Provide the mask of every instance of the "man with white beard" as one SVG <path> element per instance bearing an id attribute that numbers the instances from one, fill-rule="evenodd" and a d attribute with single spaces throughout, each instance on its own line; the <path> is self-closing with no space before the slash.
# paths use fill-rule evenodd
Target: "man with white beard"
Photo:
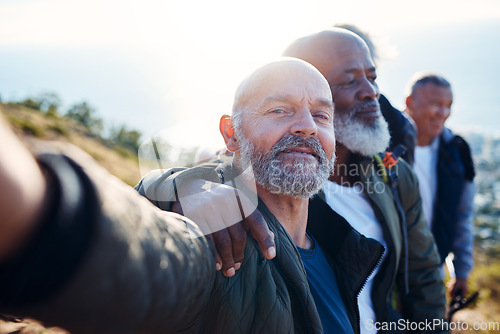
<path id="1" fill-rule="evenodd" d="M 289 46 L 283 55 L 302 59 L 314 65 L 326 78 L 330 86 L 335 105 L 335 116 L 334 123 L 337 144 L 335 170 L 323 189 L 324 199 L 339 216 L 338 220 L 346 220 L 359 232 L 382 243 L 385 248 L 385 253 L 361 291 L 358 298 L 361 329 L 361 333 L 374 333 L 385 328 L 380 323 L 397 320 L 399 316 L 414 322 L 421 322 L 445 318 L 445 294 L 439 271 L 440 264 L 435 244 L 424 218 L 416 177 L 404 160 L 393 166 L 383 164 L 378 153 L 385 152 L 390 140 L 387 123 L 382 117 L 378 100 L 379 90 L 376 81 L 376 70 L 367 46 L 360 37 L 344 29 L 332 28 L 327 30 L 298 39 Z M 335 221 L 308 225 L 308 230 L 317 238 L 319 243 L 326 242 L 335 232 Z M 392 305 L 395 298 L 393 292 L 397 293 L 400 314 L 396 313 Z M 397 182 L 387 177 L 389 172 L 400 178 Z M 403 326 L 397 326 L 391 330 L 408 330 Z"/>

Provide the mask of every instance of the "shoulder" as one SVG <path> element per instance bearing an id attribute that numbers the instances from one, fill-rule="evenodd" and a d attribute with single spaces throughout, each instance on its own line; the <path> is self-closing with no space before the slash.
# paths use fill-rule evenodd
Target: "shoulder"
<path id="1" fill-rule="evenodd" d="M 445 145 L 444 149 L 449 150 L 456 150 L 461 163 L 464 169 L 465 175 L 465 179 L 469 181 L 473 181 L 475 174 L 475 169 L 471 151 L 470 147 L 466 140 L 462 137 L 453 133 L 449 128 L 445 128 L 441 136 L 441 142 Z"/>
<path id="2" fill-rule="evenodd" d="M 151 201 L 175 201 L 175 190 L 184 182 L 192 180 L 205 180 L 220 183 L 224 183 L 223 176 L 226 170 L 230 169 L 230 165 L 213 163 L 208 163 L 190 168 L 186 167 L 176 167 L 168 169 L 158 170 L 154 170 L 148 173 L 134 188 L 142 195 L 146 197 Z"/>

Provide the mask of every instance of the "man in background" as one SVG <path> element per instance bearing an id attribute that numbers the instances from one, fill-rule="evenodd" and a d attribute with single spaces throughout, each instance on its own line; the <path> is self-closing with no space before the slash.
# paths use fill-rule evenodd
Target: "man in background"
<path id="1" fill-rule="evenodd" d="M 450 293 L 451 297 L 468 295 L 468 280 L 469 274 L 473 267 L 473 221 L 474 213 L 473 200 L 475 192 L 475 186 L 473 180 L 475 173 L 469 146 L 463 138 L 453 134 L 451 130 L 445 127 L 445 123 L 450 115 L 453 97 L 450 83 L 444 77 L 434 74 L 418 74 L 409 82 L 410 91 L 406 101 L 407 111 L 414 121 L 417 128 L 417 146 L 415 152 L 415 164 L 414 168 L 419 180 L 419 186 L 423 203 L 424 213 L 435 238 L 442 263 L 451 252 L 453 255 L 454 279 L 452 279 Z"/>

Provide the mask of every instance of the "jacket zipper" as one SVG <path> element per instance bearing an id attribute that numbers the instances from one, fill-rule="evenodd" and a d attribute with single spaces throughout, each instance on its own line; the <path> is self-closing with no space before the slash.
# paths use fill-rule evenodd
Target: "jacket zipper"
<path id="1" fill-rule="evenodd" d="M 357 333 L 360 333 L 360 326 L 361 328 L 360 319 L 360 315 L 358 303 L 358 299 L 361 292 L 366 285 L 367 282 L 369 278 L 381 262 L 383 253 L 384 253 L 385 249 L 382 245 L 379 249 L 376 260 L 372 266 L 370 268 L 369 274 L 366 276 L 362 284 L 358 290 L 357 290 L 355 295 L 354 304 L 352 305 L 356 305 L 357 323 Z"/>
<path id="2" fill-rule="evenodd" d="M 305 302 L 300 293 L 299 289 L 297 287 L 285 273 L 280 264 L 279 261 L 274 261 L 275 259 L 272 260 L 276 265 L 276 267 L 281 274 L 285 281 L 289 282 L 288 283 L 287 285 L 291 286 L 293 293 L 296 297 L 298 300 L 301 306 L 304 323 L 307 329 L 308 334 L 309 333 L 314 333 L 313 330 L 312 325 L 308 316 L 307 307 L 306 303 Z"/>

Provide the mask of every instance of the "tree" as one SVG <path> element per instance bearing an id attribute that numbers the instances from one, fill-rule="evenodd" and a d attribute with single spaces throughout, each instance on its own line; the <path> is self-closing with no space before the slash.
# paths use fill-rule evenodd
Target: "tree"
<path id="1" fill-rule="evenodd" d="M 28 97 L 16 103 L 23 106 L 28 108 L 40 111 L 50 116 L 57 116 L 59 107 L 61 106 L 61 101 L 57 94 L 50 92 L 46 92 L 37 96 L 33 97 Z"/>
<path id="2" fill-rule="evenodd" d="M 37 99 L 38 102 L 40 106 L 40 110 L 50 116 L 57 116 L 58 114 L 59 107 L 61 106 L 61 100 L 58 95 L 52 92 L 47 92 L 40 94 L 40 95 Z"/>
<path id="3" fill-rule="evenodd" d="M 109 137 L 109 141 L 113 144 L 122 146 L 128 149 L 137 154 L 140 145 L 139 140 L 141 136 L 141 133 L 135 130 L 127 129 L 125 125 L 121 125 L 120 127 L 111 129 L 111 133 Z"/>
<path id="4" fill-rule="evenodd" d="M 34 110 L 40 111 L 42 109 L 40 109 L 41 107 L 39 101 L 35 98 L 27 98 L 23 100 L 18 102 L 17 103 L 17 104 Z"/>
<path id="5" fill-rule="evenodd" d="M 100 136 L 103 130 L 103 120 L 95 116 L 96 110 L 85 101 L 80 103 L 75 104 L 66 112 L 66 117 L 70 118 L 76 121 L 86 127 L 92 135 Z"/>

